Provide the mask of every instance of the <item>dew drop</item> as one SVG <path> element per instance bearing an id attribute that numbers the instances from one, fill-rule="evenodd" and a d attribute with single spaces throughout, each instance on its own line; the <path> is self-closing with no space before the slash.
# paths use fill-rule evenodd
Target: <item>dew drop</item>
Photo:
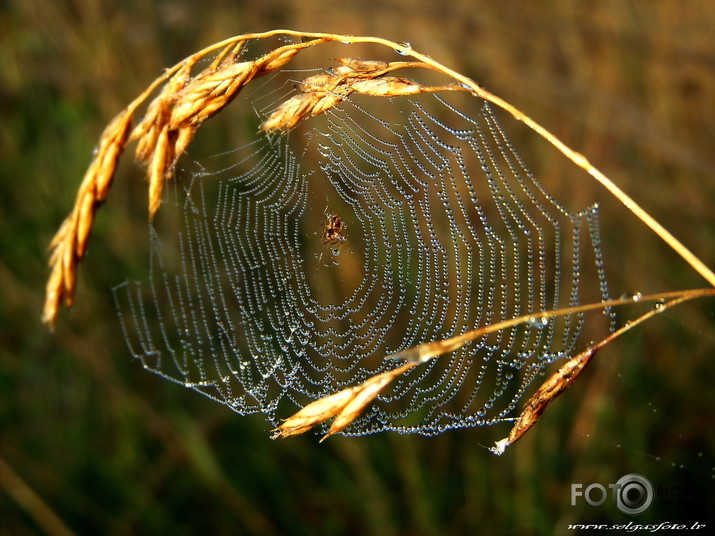
<path id="1" fill-rule="evenodd" d="M 634 302 L 638 302 L 640 301 L 642 297 L 642 293 L 638 292 L 626 292 L 621 295 L 619 299 L 624 300 L 630 300 Z"/>
<path id="2" fill-rule="evenodd" d="M 340 249 L 336 248 L 333 248 L 332 250 L 332 254 L 335 258 L 336 257 L 340 255 Z"/>
<path id="3" fill-rule="evenodd" d="M 539 317 L 530 317 L 527 321 L 527 325 L 532 328 L 541 329 L 545 328 L 548 324 L 548 318 L 544 316 Z"/>
<path id="4" fill-rule="evenodd" d="M 659 299 L 661 300 L 656 301 L 654 305 L 654 309 L 658 310 L 662 308 L 665 304 L 666 303 L 665 299 Z"/>
<path id="5" fill-rule="evenodd" d="M 404 48 L 405 49 L 411 49 L 411 44 L 408 42 L 397 42 L 397 45 Z M 409 54 L 409 52 L 404 50 L 399 49 L 395 49 L 395 53 L 396 52 L 401 55 L 405 56 Z"/>

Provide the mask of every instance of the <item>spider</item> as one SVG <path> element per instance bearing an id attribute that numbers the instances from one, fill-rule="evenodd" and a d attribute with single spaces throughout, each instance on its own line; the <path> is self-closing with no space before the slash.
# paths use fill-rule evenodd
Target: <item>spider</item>
<path id="1" fill-rule="evenodd" d="M 342 220 L 339 215 L 327 213 L 327 208 L 325 214 L 326 218 L 324 230 L 322 236 L 324 244 L 336 245 L 344 242 L 348 239 L 343 234 L 347 226 Z"/>

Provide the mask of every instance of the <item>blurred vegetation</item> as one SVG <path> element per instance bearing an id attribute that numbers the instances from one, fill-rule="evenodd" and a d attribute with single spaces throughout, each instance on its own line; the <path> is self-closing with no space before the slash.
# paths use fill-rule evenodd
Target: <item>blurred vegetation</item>
<path id="1" fill-rule="evenodd" d="M 0 534 L 550 534 L 567 532 L 568 523 L 691 521 L 713 523 L 714 412 L 715 305 L 710 299 L 674 309 L 606 349 L 571 391 L 562 396 L 528 435 L 498 459 L 482 447 L 508 431 L 475 428 L 428 438 L 385 434 L 357 439 L 338 437 L 319 445 L 314 437 L 272 442 L 261 416 L 242 418 L 220 405 L 145 372 L 129 356 L 117 327 L 109 288 L 124 279 L 126 237 L 140 242 L 146 233 L 145 188 L 135 167 L 122 168 L 82 269 L 75 308 L 62 314 L 54 335 L 39 323 L 46 268 L 46 245 L 67 212 L 102 127 L 161 71 L 195 50 L 231 35 L 280 27 L 376 35 L 406 42 L 473 78 L 540 121 L 610 176 L 711 266 L 715 265 L 715 40 L 715 11 L 710 1 L 677 0 L 580 2 L 388 1 L 366 7 L 368 2 L 262 1 L 17 0 L 0 3 L 0 251 Z M 612 289 L 648 291 L 703 286 L 703 282 L 626 214 L 603 212 L 602 225 Z M 631 519 L 612 507 L 570 506 L 570 483 L 612 482 L 629 472 L 642 473 L 658 486 L 689 485 L 693 493 L 679 504 L 659 501 L 642 515 Z M 585 198 L 598 197 L 596 186 L 584 181 L 564 187 Z M 538 174 L 558 173 L 552 160 L 536 155 Z"/>

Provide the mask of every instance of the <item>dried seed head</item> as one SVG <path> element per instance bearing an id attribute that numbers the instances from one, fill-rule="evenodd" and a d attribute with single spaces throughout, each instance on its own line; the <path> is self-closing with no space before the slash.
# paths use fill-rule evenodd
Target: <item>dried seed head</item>
<path id="1" fill-rule="evenodd" d="M 572 358 L 563 365 L 542 384 L 526 403 L 522 412 L 507 437 L 496 442 L 490 451 L 501 456 L 505 449 L 523 436 L 538 420 L 543 412 L 550 403 L 561 394 L 566 391 L 588 364 L 600 346 L 593 345 Z"/>
<path id="2" fill-rule="evenodd" d="M 407 363 L 396 369 L 376 375 L 360 385 L 344 389 L 336 393 L 317 400 L 306 406 L 284 421 L 279 427 L 274 430 L 273 438 L 282 438 L 304 433 L 316 425 L 334 417 L 336 418 L 329 431 L 320 441 L 344 429 L 360 415 L 364 410 L 386 386 L 390 384 L 392 380 L 417 364 L 418 363 Z"/>
<path id="3" fill-rule="evenodd" d="M 368 60 L 357 58 L 338 58 L 336 61 L 342 66 L 349 68 L 351 71 L 360 72 L 368 72 L 373 73 L 388 70 L 391 66 L 396 67 L 399 63 L 399 66 L 404 66 L 407 62 L 389 62 L 377 60 Z"/>
<path id="4" fill-rule="evenodd" d="M 165 181 L 171 178 L 175 164 L 193 138 L 197 127 L 229 104 L 247 83 L 255 78 L 269 74 L 283 67 L 302 50 L 333 39 L 328 37 L 282 46 L 252 61 L 240 61 L 246 38 L 237 37 L 226 44 L 207 68 L 192 77 L 192 71 L 199 60 L 216 48 L 210 47 L 191 56 L 159 78 L 108 125 L 100 139 L 95 157 L 85 175 L 72 212 L 52 241 L 50 259 L 52 270 L 48 283 L 43 319 L 49 323 L 54 322 L 62 298 L 69 306 L 74 290 L 77 264 L 86 251 L 96 211 L 105 199 L 111 185 L 120 156 L 129 141 L 137 141 L 136 159 L 147 167 L 149 183 L 149 212 L 152 217 L 158 210 Z M 380 78 L 399 68 L 428 66 L 420 62 L 389 62 L 341 57 L 337 67 L 325 74 L 307 78 L 300 86 L 301 94 L 283 103 L 261 127 L 265 131 L 289 130 L 306 117 L 319 114 L 336 106 L 352 92 L 378 96 L 392 96 L 434 90 L 403 78 Z M 132 116 L 161 83 L 161 89 L 148 106 L 142 120 L 131 130 Z"/>
<path id="5" fill-rule="evenodd" d="M 96 210 L 106 198 L 120 157 L 126 144 L 131 129 L 132 113 L 126 110 L 116 116 L 105 129 L 100 139 L 94 160 L 88 168 L 77 194 L 73 211 L 64 222 L 50 244 L 50 263 L 53 268 L 48 283 L 42 318 L 46 323 L 53 324 L 61 302 L 64 298 L 66 306 L 71 306 L 76 284 L 76 270 L 79 260 L 85 255 L 87 248 Z"/>
<path id="6" fill-rule="evenodd" d="M 304 118 L 318 115 L 338 105 L 353 92 L 370 96 L 389 97 L 411 95 L 428 92 L 460 90 L 465 91 L 464 87 L 458 85 L 442 86 L 427 86 L 405 78 L 393 77 L 384 77 L 385 74 L 399 68 L 424 66 L 423 64 L 412 62 L 389 62 L 344 58 L 338 60 L 341 65 L 327 73 L 307 77 L 297 85 L 302 94 L 291 97 L 276 108 L 260 127 L 262 131 L 269 132 L 292 129 Z"/>
<path id="7" fill-rule="evenodd" d="M 364 410 L 391 381 L 393 378 L 384 374 L 380 374 L 365 382 L 337 416 L 333 422 L 327 434 L 321 440 L 321 442 L 330 436 L 343 430 L 359 416 Z"/>
<path id="8" fill-rule="evenodd" d="M 317 400 L 308 405 L 284 421 L 279 427 L 275 429 L 272 438 L 281 438 L 304 433 L 316 425 L 321 423 L 333 417 L 342 411 L 345 407 L 354 397 L 355 391 L 361 387 L 351 387 L 340 391 L 334 394 Z"/>
<path id="9" fill-rule="evenodd" d="M 101 136 L 95 156 L 85 175 L 77 196 L 73 210 L 51 242 L 50 264 L 52 268 L 48 281 L 43 316 L 45 322 L 52 324 L 56 317 L 60 303 L 64 299 L 67 305 L 71 304 L 75 286 L 77 264 L 85 253 L 97 208 L 105 199 L 112 182 L 120 156 L 129 141 L 137 140 L 136 159 L 148 167 L 149 187 L 149 210 L 151 217 L 155 214 L 160 204 L 164 183 L 170 177 L 177 160 L 187 147 L 200 124 L 223 109 L 252 78 L 262 76 L 282 67 L 301 50 L 323 41 L 319 40 L 280 47 L 253 61 L 239 62 L 244 40 L 236 39 L 220 52 L 209 67 L 194 77 L 190 74 L 194 66 L 211 48 L 193 55 L 161 77 L 112 121 Z M 142 120 L 131 131 L 131 123 L 134 112 L 164 79 L 163 86 L 154 100 L 149 104 Z"/>

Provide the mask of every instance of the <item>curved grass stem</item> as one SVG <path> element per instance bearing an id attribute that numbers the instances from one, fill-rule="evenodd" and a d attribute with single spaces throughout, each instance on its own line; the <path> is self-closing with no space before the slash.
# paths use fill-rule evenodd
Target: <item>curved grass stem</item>
<path id="1" fill-rule="evenodd" d="M 408 44 L 395 42 L 381 38 L 277 29 L 271 31 L 238 35 L 211 45 L 193 54 L 167 70 L 121 112 L 101 137 L 99 146 L 100 150 L 88 170 L 78 193 L 75 206 L 51 243 L 51 272 L 47 285 L 43 321 L 53 326 L 62 301 L 71 306 L 75 289 L 77 266 L 84 254 L 94 222 L 94 214 L 104 201 L 111 186 L 117 163 L 127 143 L 139 139 L 138 156 L 150 166 L 150 215 L 157 211 L 164 181 L 170 178 L 173 165 L 190 142 L 199 125 L 227 105 L 241 88 L 254 78 L 282 67 L 299 51 L 325 42 L 366 43 L 381 45 L 417 60 L 411 67 L 427 68 L 440 73 L 459 83 L 459 87 L 498 106 L 529 127 L 553 145 L 571 161 L 589 173 L 641 221 L 665 242 L 711 285 L 715 288 L 715 273 L 636 202 L 587 160 L 583 155 L 572 150 L 545 128 L 515 107 L 480 86 L 469 78 L 441 64 L 429 56 L 416 51 Z M 291 45 L 283 45 L 262 58 L 238 66 L 232 62 L 239 57 L 242 44 L 251 39 L 263 39 L 275 36 L 291 36 L 301 40 Z M 161 93 L 150 107 L 150 120 L 162 118 L 166 122 L 177 109 L 193 111 L 182 120 L 159 125 L 151 121 L 129 134 L 129 126 L 137 109 L 165 82 L 166 94 Z M 234 86 L 231 93 L 217 98 L 203 93 L 209 83 L 224 83 L 227 76 L 232 78 Z M 217 56 L 209 69 L 192 78 L 189 71 L 201 58 L 218 50 Z M 171 110 L 177 99 L 184 99 L 191 84 L 196 87 L 196 97 Z M 175 141 L 172 147 L 164 143 L 169 137 Z M 352 88 L 362 87 L 353 79 Z M 402 87 L 401 91 L 421 90 Z"/>

